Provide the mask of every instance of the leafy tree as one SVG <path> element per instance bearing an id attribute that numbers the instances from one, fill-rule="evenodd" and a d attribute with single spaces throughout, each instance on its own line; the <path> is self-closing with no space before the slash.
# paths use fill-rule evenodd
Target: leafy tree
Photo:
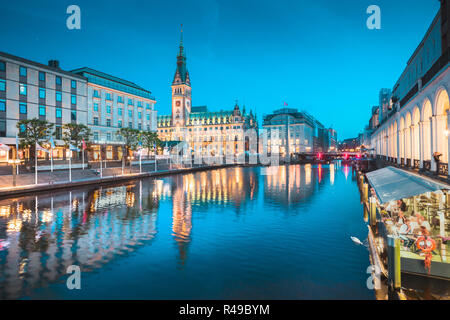
<path id="1" fill-rule="evenodd" d="M 85 152 L 82 148 L 82 141 L 84 140 L 86 144 L 89 144 L 90 139 L 91 135 L 91 131 L 90 128 L 83 124 L 68 123 L 63 125 L 63 137 L 62 139 L 65 143 L 67 148 L 71 144 L 81 150 L 81 152 Z M 77 158 L 79 158 L 79 153 L 77 153 Z"/>
<path id="2" fill-rule="evenodd" d="M 123 161 L 127 162 L 127 158 L 130 152 L 131 151 L 136 150 L 139 142 L 139 130 L 134 129 L 130 128 L 121 128 L 119 131 L 120 136 L 121 136 L 124 143 L 125 149 L 125 153 L 122 153 L 122 157 Z"/>
<path id="3" fill-rule="evenodd" d="M 161 141 L 158 137 L 158 136 L 156 132 L 146 131 L 140 133 L 139 139 L 142 143 L 142 146 L 150 151 L 151 150 L 155 151 L 154 149 L 155 143 L 157 147 L 161 145 Z M 148 153 L 148 157 L 149 159 L 149 155 Z"/>
<path id="4" fill-rule="evenodd" d="M 47 142 L 49 138 L 52 134 L 54 125 L 44 120 L 40 120 L 35 118 L 35 119 L 20 120 L 16 125 L 19 131 L 18 135 L 20 147 L 29 149 L 29 157 L 27 158 L 28 162 L 34 163 L 36 155 L 36 144 L 41 145 L 42 142 Z"/>

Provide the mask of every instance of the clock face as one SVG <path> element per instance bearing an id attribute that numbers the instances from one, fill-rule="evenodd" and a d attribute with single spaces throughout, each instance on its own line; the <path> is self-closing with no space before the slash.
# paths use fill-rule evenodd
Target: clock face
<path id="1" fill-rule="evenodd" d="M 181 105 L 180 101 L 176 101 L 176 106 L 180 106 Z"/>

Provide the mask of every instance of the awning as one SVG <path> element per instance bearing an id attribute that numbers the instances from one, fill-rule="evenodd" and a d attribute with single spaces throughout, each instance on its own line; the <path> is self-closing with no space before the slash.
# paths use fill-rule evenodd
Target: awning
<path id="1" fill-rule="evenodd" d="M 415 196 L 423 194 L 427 192 L 433 192 L 439 190 L 445 190 L 450 189 L 450 186 L 443 183 L 436 182 L 428 178 L 393 167 L 387 167 L 366 174 L 367 179 L 375 191 L 379 199 L 382 204 L 392 201 Z"/>

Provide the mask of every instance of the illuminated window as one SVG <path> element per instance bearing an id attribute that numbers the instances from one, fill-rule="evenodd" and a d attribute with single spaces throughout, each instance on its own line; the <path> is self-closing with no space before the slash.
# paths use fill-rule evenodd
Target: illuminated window
<path id="1" fill-rule="evenodd" d="M 19 106 L 19 110 L 20 114 L 27 114 L 27 104 L 23 103 L 22 102 Z"/>
<path id="2" fill-rule="evenodd" d="M 19 84 L 19 91 L 20 95 L 25 95 L 26 97 L 27 93 L 27 85 L 25 84 Z"/>
<path id="3" fill-rule="evenodd" d="M 39 88 L 39 98 L 44 99 L 45 99 L 46 95 L 46 90 L 43 88 Z"/>
<path id="4" fill-rule="evenodd" d="M 41 105 L 40 107 L 39 105 L 39 116 L 46 116 L 46 107 Z"/>

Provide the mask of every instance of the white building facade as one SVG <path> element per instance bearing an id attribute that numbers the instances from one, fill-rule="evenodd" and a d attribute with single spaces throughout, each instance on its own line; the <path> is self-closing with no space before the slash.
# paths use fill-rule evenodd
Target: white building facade
<path id="1" fill-rule="evenodd" d="M 87 108 L 88 112 L 87 125 L 91 128 L 93 145 L 90 159 L 94 160 L 120 160 L 124 151 L 122 139 L 119 133 L 120 128 L 126 127 L 143 131 L 157 132 L 157 113 L 155 109 L 156 100 L 149 91 L 131 82 L 88 68 L 82 68 L 71 71 L 72 73 L 80 75 L 86 78 L 88 82 L 87 87 Z"/>
<path id="2" fill-rule="evenodd" d="M 267 152 L 271 153 L 275 150 L 279 150 L 279 153 L 283 156 L 291 155 L 295 153 L 308 153 L 314 151 L 314 133 L 315 127 L 314 120 L 304 113 L 300 112 L 296 109 L 290 108 L 285 108 L 274 111 L 272 114 L 264 116 L 263 123 L 263 130 L 262 133 L 267 133 L 267 146 L 262 146 L 263 150 L 267 147 Z M 262 138 L 260 143 L 264 143 Z"/>
<path id="3" fill-rule="evenodd" d="M 55 141 L 56 147 L 53 151 L 53 159 L 63 159 L 65 155 L 62 138 L 62 125 L 66 123 L 74 123 L 87 124 L 87 81 L 84 77 L 61 70 L 57 61 L 50 61 L 48 66 L 5 53 L 0 52 L 0 142 L 14 149 L 16 145 L 16 137 L 18 133 L 17 124 L 20 120 L 29 119 L 35 119 L 45 120 L 55 125 Z M 0 162 L 7 162 L 11 155 L 6 150 L 0 150 Z M 38 158 L 47 158 L 49 154 L 38 152 Z"/>
<path id="4" fill-rule="evenodd" d="M 386 158 L 388 161 L 409 167 L 433 171 L 438 171 L 441 175 L 448 176 L 448 167 L 450 160 L 448 153 L 450 140 L 449 135 L 450 122 L 449 109 L 450 69 L 449 60 L 450 54 L 448 42 L 441 41 L 446 38 L 448 27 L 446 22 L 442 20 L 444 10 L 448 13 L 448 5 L 443 5 L 431 25 L 422 41 L 411 57 L 406 68 L 394 87 L 391 102 L 391 109 L 388 114 L 375 129 L 371 137 L 371 145 L 376 155 Z"/>

